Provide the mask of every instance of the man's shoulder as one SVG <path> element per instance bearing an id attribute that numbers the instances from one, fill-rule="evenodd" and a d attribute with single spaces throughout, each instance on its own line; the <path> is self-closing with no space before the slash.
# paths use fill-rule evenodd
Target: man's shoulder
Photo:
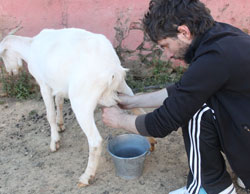
<path id="1" fill-rule="evenodd" d="M 250 36 L 239 29 L 231 25 L 224 23 L 219 23 L 217 22 L 214 27 L 207 32 L 204 37 L 197 51 L 198 56 L 203 56 L 203 54 L 210 53 L 210 52 L 217 53 L 215 56 L 226 57 L 235 56 L 239 52 L 243 52 L 241 51 L 245 48 L 246 49 L 250 47 Z"/>

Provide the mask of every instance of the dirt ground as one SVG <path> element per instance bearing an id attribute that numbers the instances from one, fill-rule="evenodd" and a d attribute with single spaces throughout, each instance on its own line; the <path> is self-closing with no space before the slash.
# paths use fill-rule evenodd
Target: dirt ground
<path id="1" fill-rule="evenodd" d="M 152 193 L 162 194 L 181 187 L 185 184 L 188 171 L 187 161 L 180 129 L 163 139 L 157 139 L 158 143 L 155 151 L 148 156 L 145 161 L 143 174 L 140 178 L 132 180 L 125 180 L 115 175 L 115 168 L 111 157 L 106 150 L 107 140 L 110 135 L 115 136 L 126 132 L 122 130 L 115 130 L 105 127 L 101 120 L 101 112 L 98 107 L 95 113 L 95 117 L 98 128 L 104 140 L 103 145 L 103 149 L 99 167 L 93 184 L 84 188 L 77 188 L 78 179 L 83 172 L 87 164 L 88 154 L 88 145 L 86 137 L 80 128 L 70 107 L 70 103 L 65 102 L 64 111 L 65 124 L 66 130 L 61 135 L 61 147 L 57 152 L 51 153 L 49 149 L 50 137 L 50 130 L 49 125 L 46 119 L 45 108 L 42 100 L 38 100 L 16 101 L 12 99 L 0 98 L 0 185 L 0 194 L 101 194 L 154 194 Z M 246 193 L 237 187 L 236 187 L 238 194 Z M 235 182 L 235 175 L 231 172 L 232 177 Z"/>

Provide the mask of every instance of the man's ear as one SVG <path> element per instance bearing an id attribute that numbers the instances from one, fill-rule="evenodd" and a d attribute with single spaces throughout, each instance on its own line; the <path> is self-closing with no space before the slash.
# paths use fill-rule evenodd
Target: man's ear
<path id="1" fill-rule="evenodd" d="M 189 44 L 189 42 L 190 44 L 193 38 L 191 33 L 189 29 L 186 25 L 181 25 L 180 27 L 179 25 L 177 29 L 179 32 L 177 35 L 178 38 L 182 41 Z"/>

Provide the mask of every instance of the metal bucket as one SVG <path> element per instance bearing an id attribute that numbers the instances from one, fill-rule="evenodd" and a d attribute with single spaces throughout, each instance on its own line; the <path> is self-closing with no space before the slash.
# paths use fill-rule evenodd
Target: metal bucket
<path id="1" fill-rule="evenodd" d="M 146 138 L 142 136 L 134 134 L 125 134 L 117 136 L 114 138 L 110 137 L 108 144 L 108 151 L 112 157 L 112 159 L 114 162 L 116 170 L 116 175 L 122 178 L 127 179 L 134 179 L 140 177 L 142 174 L 144 165 L 144 161 L 147 154 L 150 153 L 150 144 Z"/>

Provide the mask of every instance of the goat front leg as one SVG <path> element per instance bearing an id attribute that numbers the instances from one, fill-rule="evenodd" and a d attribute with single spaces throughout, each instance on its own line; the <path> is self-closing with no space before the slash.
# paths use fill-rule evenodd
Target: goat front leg
<path id="1" fill-rule="evenodd" d="M 64 98 L 60 95 L 56 95 L 55 99 L 56 105 L 56 111 L 57 109 L 56 118 L 56 124 L 57 122 L 59 132 L 63 132 L 65 129 L 63 117 L 63 108 Z"/>
<path id="2" fill-rule="evenodd" d="M 81 187 L 86 186 L 92 183 L 94 179 L 98 165 L 102 149 L 102 138 L 95 124 L 94 119 L 94 110 L 96 106 L 97 102 L 97 98 L 90 92 L 86 92 L 87 97 L 81 96 L 83 97 L 79 96 L 70 99 L 71 101 L 72 108 L 75 114 L 79 124 L 86 136 L 88 140 L 89 148 L 89 155 L 87 167 L 84 173 L 80 176 L 78 187 Z"/>
<path id="3" fill-rule="evenodd" d="M 53 153 L 54 152 L 59 149 L 60 144 L 59 146 L 60 137 L 58 131 L 59 131 L 58 127 L 56 123 L 56 116 L 54 100 L 52 95 L 51 88 L 45 85 L 41 85 L 40 83 L 40 88 L 43 99 L 46 107 L 47 117 L 49 123 L 51 128 L 51 138 L 50 149 Z"/>

